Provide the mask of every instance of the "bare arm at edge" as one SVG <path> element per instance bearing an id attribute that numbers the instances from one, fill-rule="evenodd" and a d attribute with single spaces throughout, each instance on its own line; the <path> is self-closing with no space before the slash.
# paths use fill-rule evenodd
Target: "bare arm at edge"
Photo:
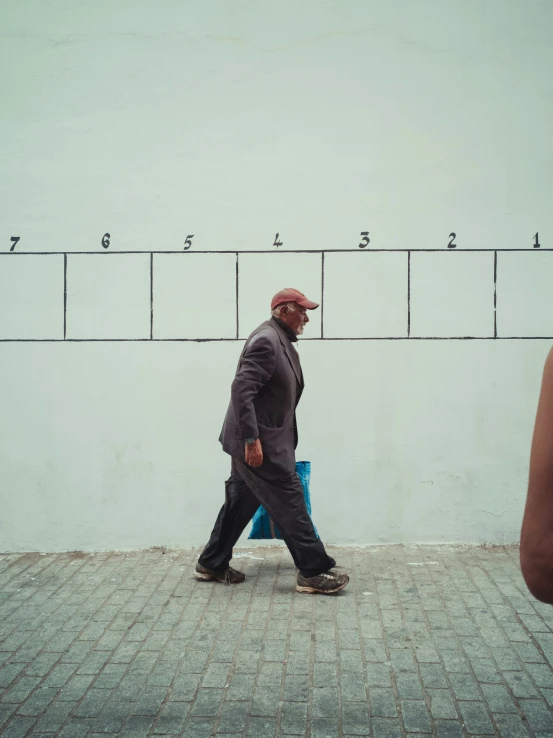
<path id="1" fill-rule="evenodd" d="M 522 575 L 532 595 L 542 602 L 553 604 L 553 348 L 546 359 L 537 411 L 531 450 L 528 490 L 521 531 L 520 550 L 520 559 Z"/>

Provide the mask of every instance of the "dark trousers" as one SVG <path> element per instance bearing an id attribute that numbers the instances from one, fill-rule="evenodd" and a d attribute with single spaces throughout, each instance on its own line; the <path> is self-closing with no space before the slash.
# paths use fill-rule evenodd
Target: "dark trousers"
<path id="1" fill-rule="evenodd" d="M 328 571 L 337 564 L 335 560 L 328 556 L 321 541 L 317 537 L 305 504 L 302 484 L 296 473 L 275 477 L 247 465 L 243 460 L 232 457 L 231 475 L 225 484 L 225 502 L 219 513 L 209 541 L 199 559 L 201 565 L 213 571 L 222 571 L 227 568 L 232 557 L 233 547 L 261 503 L 265 508 L 282 535 L 296 566 L 304 577 L 309 578 Z"/>

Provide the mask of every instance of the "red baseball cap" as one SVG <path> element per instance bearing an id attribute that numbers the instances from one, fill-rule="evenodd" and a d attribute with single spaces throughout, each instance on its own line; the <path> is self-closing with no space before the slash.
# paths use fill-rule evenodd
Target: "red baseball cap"
<path id="1" fill-rule="evenodd" d="M 271 306 L 271 310 L 273 310 L 278 306 L 285 303 L 292 302 L 297 304 L 310 310 L 318 308 L 319 304 L 309 300 L 305 295 L 298 290 L 293 288 L 284 288 L 277 293 L 272 299 Z"/>

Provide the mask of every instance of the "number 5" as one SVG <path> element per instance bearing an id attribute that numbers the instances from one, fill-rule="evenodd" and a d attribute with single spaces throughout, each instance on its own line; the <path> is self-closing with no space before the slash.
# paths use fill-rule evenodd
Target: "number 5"
<path id="1" fill-rule="evenodd" d="M 185 243 L 184 250 L 189 250 L 192 244 L 191 240 L 194 236 L 194 234 L 190 235 L 188 235 L 184 243 Z"/>

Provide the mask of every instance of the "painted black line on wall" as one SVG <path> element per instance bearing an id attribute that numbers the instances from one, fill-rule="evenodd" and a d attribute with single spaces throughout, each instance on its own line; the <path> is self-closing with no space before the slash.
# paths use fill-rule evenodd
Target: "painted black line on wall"
<path id="1" fill-rule="evenodd" d="M 324 338 L 324 289 L 325 267 L 325 254 L 326 253 L 322 252 L 321 257 L 322 257 L 321 264 L 321 339 Z"/>
<path id="2" fill-rule="evenodd" d="M 469 249 L 457 248 L 447 251 L 441 248 L 431 249 L 373 249 L 364 250 L 358 249 L 326 249 L 280 250 L 276 251 L 262 250 L 211 250 L 185 251 L 167 250 L 119 251 L 115 250 L 87 252 L 76 251 L 72 252 L 63 251 L 57 252 L 34 252 L 14 251 L 0 252 L 0 256 L 8 256 L 13 258 L 21 256 L 44 256 L 68 254 L 79 255 L 102 255 L 107 256 L 115 254 L 179 254 L 183 255 L 204 254 L 234 254 L 238 253 L 247 254 L 295 254 L 299 253 L 308 254 L 331 253 L 407 253 L 411 251 L 419 253 L 451 253 L 468 252 L 473 253 L 496 252 L 524 252 L 529 253 L 552 252 L 553 248 L 541 248 L 535 251 L 529 248 L 495 249 L 491 248 L 479 249 Z"/>
<path id="3" fill-rule="evenodd" d="M 411 325 L 410 314 L 410 269 L 411 255 L 411 251 L 408 251 L 408 298 L 407 296 L 408 304 L 408 329 L 407 333 L 408 339 L 410 336 L 410 329 Z"/>
<path id="4" fill-rule="evenodd" d="M 497 338 L 497 250 L 494 253 L 494 338 Z"/>
<path id="5" fill-rule="evenodd" d="M 64 321 L 63 336 L 64 340 L 66 339 L 67 319 L 67 254 L 64 254 Z"/>
<path id="6" fill-rule="evenodd" d="M 348 337 L 302 338 L 301 341 L 322 341 L 326 342 L 343 341 L 357 342 L 362 341 L 488 341 L 500 340 L 504 341 L 515 340 L 519 341 L 534 340 L 544 340 L 553 341 L 553 336 L 482 336 L 447 337 L 391 336 L 385 337 Z M 93 338 L 73 338 L 71 339 L 0 339 L 0 343 L 25 343 L 29 342 L 38 343 L 65 342 L 191 342 L 201 343 L 220 342 L 233 342 L 246 340 L 239 338 L 168 338 L 161 339 L 139 338 L 107 338 L 103 339 Z"/>
<path id="7" fill-rule="evenodd" d="M 236 291 L 235 295 L 236 303 L 236 339 L 240 338 L 239 337 L 239 252 L 236 252 Z"/>
<path id="8" fill-rule="evenodd" d="M 153 340 L 153 253 L 151 253 L 150 266 L 150 340 Z"/>

